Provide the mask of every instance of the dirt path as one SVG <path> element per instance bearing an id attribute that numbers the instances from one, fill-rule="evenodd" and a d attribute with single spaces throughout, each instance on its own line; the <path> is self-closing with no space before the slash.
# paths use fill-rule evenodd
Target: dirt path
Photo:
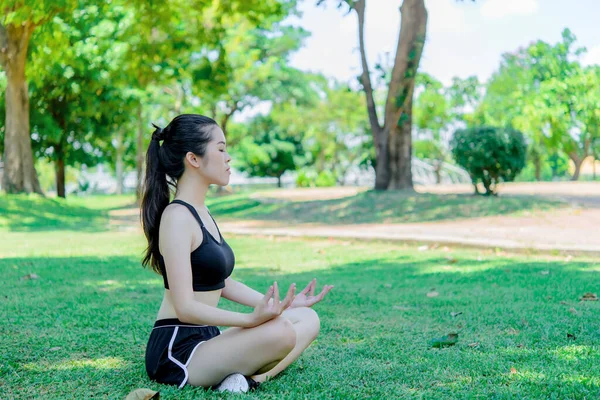
<path id="1" fill-rule="evenodd" d="M 600 255 L 600 183 L 559 182 L 561 183 L 548 183 L 506 184 L 500 190 L 501 196 L 537 196 L 565 200 L 571 205 L 564 209 L 533 213 L 517 216 L 498 216 L 437 222 L 398 224 L 362 224 L 329 226 L 316 224 L 303 224 L 291 226 L 271 221 L 253 220 L 220 221 L 221 232 L 225 233 L 247 235 L 267 235 L 379 239 L 486 247 L 494 247 L 514 250 L 533 249 L 543 251 L 585 252 Z M 296 189 L 260 192 L 254 197 L 292 201 L 321 200 L 352 196 L 368 188 L 342 187 L 318 189 Z M 139 229 L 138 210 L 120 210 L 111 217 L 111 223 L 118 229 Z M 418 192 L 443 193 L 470 193 L 473 189 L 468 185 L 454 185 L 452 186 L 416 187 Z"/>

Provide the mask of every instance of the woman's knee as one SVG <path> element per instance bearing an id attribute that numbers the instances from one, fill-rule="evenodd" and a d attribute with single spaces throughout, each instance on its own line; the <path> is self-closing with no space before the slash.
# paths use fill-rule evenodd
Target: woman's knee
<path id="1" fill-rule="evenodd" d="M 296 333 L 292 323 L 284 317 L 278 317 L 265 324 L 266 335 L 271 343 L 282 352 L 286 354 L 290 352 L 296 345 Z"/>
<path id="2" fill-rule="evenodd" d="M 314 309 L 308 307 L 304 307 L 299 309 L 301 317 L 302 322 L 303 322 L 308 326 L 308 330 L 312 337 L 312 341 L 316 338 L 320 330 L 320 319 L 317 313 Z"/>

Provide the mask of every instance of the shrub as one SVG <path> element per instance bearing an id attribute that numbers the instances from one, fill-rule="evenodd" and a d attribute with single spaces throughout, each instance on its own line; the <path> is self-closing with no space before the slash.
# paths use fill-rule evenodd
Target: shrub
<path id="1" fill-rule="evenodd" d="M 498 183 L 512 181 L 524 167 L 526 162 L 527 146 L 524 135 L 519 131 L 508 128 L 498 128 L 484 126 L 457 130 L 452 137 L 450 144 L 453 156 L 458 164 L 467 170 L 474 184 L 476 193 L 479 193 L 477 185 L 480 181 L 485 188 L 485 195 L 496 194 L 496 187 Z"/>

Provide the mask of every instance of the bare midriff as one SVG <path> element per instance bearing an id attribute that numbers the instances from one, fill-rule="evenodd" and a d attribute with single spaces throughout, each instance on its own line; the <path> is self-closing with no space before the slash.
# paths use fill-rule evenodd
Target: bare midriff
<path id="1" fill-rule="evenodd" d="M 162 303 L 157 316 L 158 320 L 162 319 L 177 318 L 177 316 L 171 300 L 171 293 L 169 289 L 165 289 Z M 217 307 L 221 296 L 222 289 L 210 291 L 202 292 L 194 292 L 194 299 L 199 302 L 213 307 Z"/>

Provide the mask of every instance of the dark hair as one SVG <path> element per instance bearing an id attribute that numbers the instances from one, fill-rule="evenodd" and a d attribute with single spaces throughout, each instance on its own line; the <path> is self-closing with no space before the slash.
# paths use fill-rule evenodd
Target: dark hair
<path id="1" fill-rule="evenodd" d="M 144 267 L 151 265 L 154 271 L 160 273 L 159 262 L 159 225 L 162 214 L 169 203 L 171 194 L 169 185 L 176 191 L 178 180 L 184 172 L 184 158 L 189 151 L 200 157 L 204 156 L 207 146 L 211 139 L 211 128 L 218 125 L 214 120 L 205 116 L 193 114 L 183 114 L 176 117 L 163 129 L 153 124 L 156 129 L 153 134 L 146 156 L 146 169 L 141 206 L 141 216 L 143 228 L 148 244 L 142 263 Z"/>

